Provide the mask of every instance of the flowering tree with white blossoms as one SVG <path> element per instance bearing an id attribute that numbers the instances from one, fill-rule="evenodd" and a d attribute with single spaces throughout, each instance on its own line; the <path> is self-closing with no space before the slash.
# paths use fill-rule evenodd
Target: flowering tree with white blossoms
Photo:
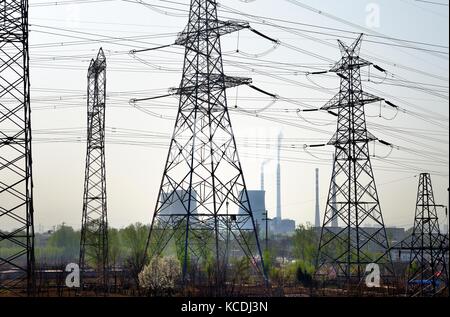
<path id="1" fill-rule="evenodd" d="M 149 265 L 145 266 L 143 270 L 139 274 L 139 286 L 146 290 L 150 293 L 149 294 L 157 296 L 168 295 L 172 293 L 181 274 L 180 261 L 173 257 L 157 257 L 152 260 Z"/>

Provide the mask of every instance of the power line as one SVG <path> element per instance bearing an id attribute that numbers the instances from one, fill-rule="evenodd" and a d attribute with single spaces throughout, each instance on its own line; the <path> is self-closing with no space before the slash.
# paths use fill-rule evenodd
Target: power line
<path id="1" fill-rule="evenodd" d="M 76 5 L 85 4 L 89 4 L 107 2 L 111 2 L 116 1 L 118 0 L 68 0 L 66 1 L 61 1 L 41 2 L 33 3 L 28 6 L 31 7 L 41 7 L 56 6 L 71 5 L 78 4 Z"/>
<path id="2" fill-rule="evenodd" d="M 449 4 L 447 3 L 443 3 L 430 1 L 422 0 L 414 0 L 417 2 L 425 3 L 434 5 L 447 6 L 448 8 Z"/>

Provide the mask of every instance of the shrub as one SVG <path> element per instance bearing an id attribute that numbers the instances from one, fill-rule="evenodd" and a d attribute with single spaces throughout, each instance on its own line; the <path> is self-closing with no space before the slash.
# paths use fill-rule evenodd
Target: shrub
<path id="1" fill-rule="evenodd" d="M 302 261 L 300 261 L 296 263 L 296 277 L 297 281 L 306 287 L 308 287 L 312 286 L 313 281 L 314 267 L 313 267 L 309 264 Z"/>
<path id="2" fill-rule="evenodd" d="M 152 295 L 157 296 L 163 296 L 172 294 L 181 275 L 180 261 L 173 257 L 165 257 L 163 258 L 159 257 L 153 259 L 139 274 L 139 285 L 146 290 Z"/>

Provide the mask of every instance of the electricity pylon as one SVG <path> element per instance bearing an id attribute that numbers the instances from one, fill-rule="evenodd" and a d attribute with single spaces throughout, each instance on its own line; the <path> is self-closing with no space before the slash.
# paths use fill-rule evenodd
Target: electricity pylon
<path id="1" fill-rule="evenodd" d="M 410 264 L 408 268 L 408 280 L 407 291 L 410 296 L 434 296 L 439 294 L 448 288 L 448 275 L 446 261 L 446 246 L 448 251 L 448 238 L 440 234 L 439 223 L 437 208 L 441 206 L 435 204 L 433 189 L 430 174 L 424 173 L 420 175 L 413 232 L 407 247 L 403 247 L 411 252 Z"/>
<path id="2" fill-rule="evenodd" d="M 103 51 L 101 48 L 96 59 L 91 61 L 88 72 L 87 123 L 87 148 L 84 189 L 79 263 L 80 267 L 82 287 L 83 287 L 83 277 L 89 268 L 94 268 L 96 275 L 95 287 L 107 290 L 108 280 L 108 233 L 107 210 L 106 179 L 105 156 L 105 112 L 106 90 L 106 59 Z"/>
<path id="3" fill-rule="evenodd" d="M 347 283 L 359 283 L 365 275 L 366 266 L 371 263 L 382 265 L 382 270 L 386 268 L 392 271 L 390 254 L 385 255 L 389 247 L 388 239 L 380 206 L 369 153 L 369 143 L 378 139 L 366 130 L 365 105 L 371 103 L 384 100 L 376 96 L 364 92 L 362 87 L 360 69 L 372 64 L 359 56 L 362 40 L 362 34 L 350 47 L 339 40 L 342 59 L 329 71 L 336 73 L 341 79 L 340 92 L 320 109 L 333 113 L 337 111 L 337 131 L 329 143 L 335 147 L 333 172 L 321 234 L 318 253 L 317 275 L 333 275 Z M 337 228 L 331 226 L 337 218 L 341 226 Z"/>
<path id="4" fill-rule="evenodd" d="M 149 259 L 160 256 L 169 245 L 176 249 L 182 265 L 184 282 L 194 282 L 196 275 L 199 280 L 209 272 L 213 272 L 216 285 L 223 285 L 231 257 L 248 259 L 248 263 L 253 267 L 254 272 L 265 276 L 260 244 L 238 153 L 227 104 L 226 89 L 243 85 L 251 85 L 251 79 L 225 76 L 223 69 L 220 37 L 249 27 L 247 23 L 231 21 L 220 21 L 217 16 L 217 4 L 215 0 L 191 0 L 188 25 L 178 38 L 174 44 L 185 46 L 183 77 L 179 88 L 173 89 L 170 93 L 180 95 L 180 100 L 178 113 L 148 240 Z"/>
<path id="5" fill-rule="evenodd" d="M 35 285 L 34 270 L 35 263 L 34 254 L 33 190 L 32 173 L 31 137 L 31 121 L 29 64 L 28 0 L 0 0 L 0 7 L 0 247 L 7 246 L 13 252 L 9 253 L 0 252 L 0 275 L 9 270 L 9 274 L 0 279 L 0 294 L 14 292 L 20 294 L 21 290 L 26 289 L 29 296 L 33 294 Z"/>

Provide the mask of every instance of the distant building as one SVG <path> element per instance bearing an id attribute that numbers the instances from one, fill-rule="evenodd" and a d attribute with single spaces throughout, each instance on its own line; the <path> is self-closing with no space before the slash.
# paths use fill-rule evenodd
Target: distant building
<path id="1" fill-rule="evenodd" d="M 296 224 L 294 220 L 288 219 L 282 219 L 274 218 L 270 223 L 270 232 L 271 234 L 280 235 L 285 235 L 289 236 L 294 234 L 296 229 Z"/>
<path id="2" fill-rule="evenodd" d="M 387 226 L 386 230 L 388 238 L 390 241 L 391 245 L 394 245 L 402 241 L 406 236 L 406 231 L 404 228 L 388 227 Z"/>
<path id="3" fill-rule="evenodd" d="M 265 203 L 265 190 L 247 190 L 248 194 L 250 206 L 253 216 L 255 222 L 255 226 L 259 229 L 259 232 L 265 231 L 266 206 Z M 242 229 L 248 230 L 252 230 L 253 226 L 251 222 L 247 221 Z M 245 209 L 241 207 L 239 210 L 239 215 L 244 215 L 247 213 Z M 245 205 L 245 201 L 242 197 L 242 192 L 240 195 L 242 204 Z"/>
<path id="4" fill-rule="evenodd" d="M 280 235 L 290 235 L 294 234 L 296 228 L 296 224 L 294 220 L 286 219 L 280 219 L 278 218 L 265 220 L 267 219 L 265 200 L 265 191 L 259 190 L 248 190 L 248 194 L 255 224 L 260 234 L 264 235 L 266 230 L 266 222 L 268 220 L 269 234 Z M 248 220 L 241 229 L 248 230 L 252 230 L 252 223 Z M 242 207 L 239 211 L 239 215 L 244 215 L 245 211 Z M 242 199 L 242 193 L 241 195 L 241 201 Z"/>
<path id="5" fill-rule="evenodd" d="M 160 198 L 163 203 L 163 205 L 160 210 L 159 215 L 167 216 L 172 215 L 178 215 L 183 216 L 187 214 L 188 207 L 191 213 L 197 213 L 197 205 L 196 194 L 194 190 L 190 198 L 189 190 L 178 190 L 168 193 L 162 193 L 162 197 Z M 190 202 L 190 207 L 188 206 Z"/>

